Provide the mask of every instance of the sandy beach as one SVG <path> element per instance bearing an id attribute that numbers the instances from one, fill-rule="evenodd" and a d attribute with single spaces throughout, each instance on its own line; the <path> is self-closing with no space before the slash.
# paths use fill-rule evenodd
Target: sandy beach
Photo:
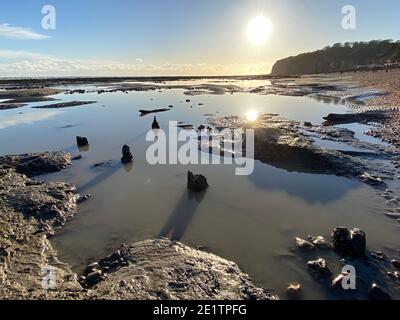
<path id="1" fill-rule="evenodd" d="M 390 70 L 389 72 L 383 71 L 373 71 L 352 73 L 351 76 L 352 80 L 361 86 L 367 88 L 383 90 L 388 94 L 364 100 L 365 106 L 372 107 L 377 110 L 398 110 L 392 112 L 389 119 L 385 121 L 382 127 L 378 127 L 377 129 L 370 132 L 371 136 L 377 137 L 390 142 L 396 146 L 400 146 L 400 116 L 399 112 L 400 104 L 400 70 Z M 349 73 L 344 73 L 343 76 L 348 77 Z"/>

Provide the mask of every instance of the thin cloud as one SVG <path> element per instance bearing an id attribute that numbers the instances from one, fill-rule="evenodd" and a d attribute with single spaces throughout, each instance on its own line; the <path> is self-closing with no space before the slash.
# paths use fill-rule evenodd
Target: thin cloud
<path id="1" fill-rule="evenodd" d="M 4 37 L 17 39 L 28 40 L 41 40 L 49 38 L 49 36 L 38 33 L 29 28 L 20 27 L 16 27 L 3 23 L 5 24 L 0 24 L 0 37 Z"/>
<path id="2" fill-rule="evenodd" d="M 212 64 L 202 63 L 173 63 L 153 64 L 140 62 L 136 60 L 131 63 L 127 63 L 115 61 L 88 60 L 76 59 L 65 59 L 47 55 L 21 51 L 14 51 L 0 50 L 0 74 L 3 76 L 20 76 L 24 77 L 33 76 L 77 76 L 98 75 L 105 76 L 130 75 L 134 76 L 141 75 L 186 75 L 241 74 L 252 74 L 267 73 L 272 64 L 267 62 L 251 63 Z"/>

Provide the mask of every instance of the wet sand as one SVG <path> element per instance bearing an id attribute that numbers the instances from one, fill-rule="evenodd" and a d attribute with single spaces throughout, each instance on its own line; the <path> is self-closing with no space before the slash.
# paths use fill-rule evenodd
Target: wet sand
<path id="1" fill-rule="evenodd" d="M 390 70 L 389 72 L 383 71 L 375 71 L 348 73 L 342 74 L 346 77 L 350 74 L 353 81 L 363 87 L 374 89 L 379 89 L 384 90 L 386 94 L 363 101 L 365 106 L 372 108 L 376 110 L 389 111 L 391 116 L 384 122 L 383 126 L 371 131 L 369 134 L 375 137 L 380 138 L 384 141 L 392 143 L 393 145 L 400 146 L 400 114 L 399 110 L 400 106 L 400 70 Z"/>

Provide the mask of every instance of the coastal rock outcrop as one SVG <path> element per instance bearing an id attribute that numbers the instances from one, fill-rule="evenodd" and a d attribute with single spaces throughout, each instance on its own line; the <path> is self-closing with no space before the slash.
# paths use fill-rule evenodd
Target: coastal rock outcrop
<path id="1" fill-rule="evenodd" d="M 60 262 L 48 239 L 58 230 L 75 214 L 78 195 L 75 186 L 60 182 L 46 182 L 29 178 L 36 175 L 60 170 L 70 163 L 70 155 L 62 152 L 44 152 L 35 154 L 6 156 L 0 158 L 0 247 L 6 254 L 0 256 L 0 299 L 40 299 L 55 297 L 65 299 L 73 296 L 82 289 L 75 279 L 75 275 L 68 266 Z M 43 269 L 50 266 L 57 275 L 56 282 L 57 292 L 44 290 L 42 286 Z"/>
<path id="2" fill-rule="evenodd" d="M 53 152 L 31 153 L 27 154 L 15 155 L 9 155 L 0 157 L 0 169 L 13 169 L 18 173 L 27 175 L 29 177 L 55 172 L 59 171 L 67 167 L 71 162 L 71 154 L 60 151 L 55 151 Z"/>
<path id="3" fill-rule="evenodd" d="M 146 240 L 130 245 L 123 245 L 118 251 L 94 264 L 86 270 L 92 274 L 90 278 L 97 284 L 93 287 L 89 284 L 87 277 L 82 279 L 84 285 L 89 287 L 93 293 L 93 298 L 106 299 L 206 299 L 228 300 L 245 299 L 279 299 L 267 289 L 254 286 L 249 276 L 241 271 L 236 264 L 212 254 L 191 248 L 179 242 L 162 239 Z"/>

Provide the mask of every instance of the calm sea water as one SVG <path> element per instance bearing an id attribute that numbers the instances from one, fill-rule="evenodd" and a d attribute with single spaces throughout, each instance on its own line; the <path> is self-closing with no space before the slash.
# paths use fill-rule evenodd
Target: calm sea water
<path id="1" fill-rule="evenodd" d="M 211 252 L 234 261 L 260 285 L 275 289 L 283 297 L 288 282 L 297 281 L 303 285 L 304 298 L 335 298 L 326 288 L 311 277 L 305 266 L 305 261 L 291 251 L 295 236 L 320 235 L 328 237 L 333 228 L 340 225 L 363 228 L 368 235 L 368 248 L 376 250 L 391 250 L 399 244 L 399 224 L 383 216 L 385 201 L 374 189 L 355 181 L 340 177 L 289 172 L 256 161 L 254 173 L 249 176 L 236 176 L 233 165 L 149 165 L 145 160 L 146 147 L 145 136 L 152 123 L 153 115 L 139 117 L 138 109 L 155 109 L 174 105 L 172 111 L 156 114 L 161 127 L 167 130 L 168 120 L 174 120 L 197 125 L 205 123 L 204 113 L 215 113 L 221 115 L 244 115 L 250 110 L 279 114 L 290 119 L 322 123 L 322 117 L 332 112 L 346 112 L 344 106 L 301 97 L 268 96 L 243 93 L 216 95 L 185 96 L 182 89 L 142 92 L 67 95 L 61 94 L 55 97 L 66 101 L 79 100 L 97 100 L 97 104 L 55 110 L 29 108 L 42 103 L 33 103 L 23 108 L 0 112 L 0 155 L 51 150 L 64 150 L 76 155 L 81 153 L 84 157 L 62 172 L 46 177 L 71 182 L 79 186 L 79 192 L 93 194 L 90 200 L 80 205 L 76 217 L 52 240 L 63 261 L 68 262 L 79 273 L 86 264 L 115 250 L 122 244 L 162 236 L 178 240 L 192 246 L 204 246 Z M 211 187 L 201 197 L 188 194 L 186 187 L 186 174 L 188 170 L 206 175 Z M 136 158 L 132 166 L 123 166 L 120 162 L 122 144 L 129 144 Z M 80 153 L 75 144 L 76 135 L 87 136 L 90 144 L 89 150 Z M 108 165 L 94 168 L 93 164 L 102 161 L 111 161 Z M 339 266 L 332 265 L 332 269 L 339 273 Z M 260 85 L 260 81 L 246 85 Z M 355 128 L 361 138 L 360 128 Z"/>

